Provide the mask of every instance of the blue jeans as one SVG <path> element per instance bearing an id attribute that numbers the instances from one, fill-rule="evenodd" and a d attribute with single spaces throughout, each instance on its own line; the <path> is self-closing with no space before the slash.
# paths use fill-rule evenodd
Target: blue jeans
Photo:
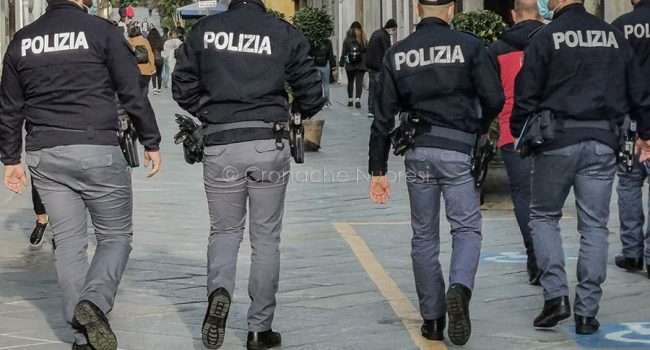
<path id="1" fill-rule="evenodd" d="M 331 70 L 329 64 L 325 66 L 316 66 L 319 71 L 322 79 L 323 87 L 323 95 L 328 103 L 330 100 L 330 72 Z"/>
<path id="2" fill-rule="evenodd" d="M 530 227 L 529 228 L 530 216 L 531 186 L 531 181 L 533 162 L 532 158 L 522 159 L 513 148 L 515 147 L 511 144 L 504 146 L 501 150 L 508 177 L 511 195 L 513 202 L 515 215 L 523 240 L 527 254 L 533 253 L 534 249 L 533 240 Z"/>

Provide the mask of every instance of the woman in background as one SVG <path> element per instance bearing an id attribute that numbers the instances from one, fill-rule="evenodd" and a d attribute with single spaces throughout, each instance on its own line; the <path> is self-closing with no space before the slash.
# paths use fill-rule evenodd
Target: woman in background
<path id="1" fill-rule="evenodd" d="M 149 36 L 147 38 L 152 49 L 154 56 L 154 61 L 156 72 L 152 77 L 153 87 L 153 93 L 157 94 L 161 93 L 162 89 L 162 76 L 164 64 L 164 59 L 162 55 L 162 51 L 164 50 L 164 42 L 159 32 L 155 27 L 149 32 Z"/>
<path id="2" fill-rule="evenodd" d="M 363 90 L 363 85 L 364 77 L 367 71 L 364 61 L 368 43 L 364 32 L 359 22 L 355 21 L 351 26 L 346 35 L 343 45 L 340 62 L 340 66 L 345 68 L 348 81 L 348 107 L 352 107 L 353 105 L 357 108 L 361 108 L 361 103 L 360 101 Z M 356 85 L 356 93 L 354 96 L 354 105 L 353 102 L 353 95 L 355 91 L 355 83 Z"/>

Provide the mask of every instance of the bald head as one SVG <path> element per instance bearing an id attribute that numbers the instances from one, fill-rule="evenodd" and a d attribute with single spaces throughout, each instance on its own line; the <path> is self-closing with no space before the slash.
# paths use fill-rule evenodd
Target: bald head
<path id="1" fill-rule="evenodd" d="M 515 0 L 514 7 L 512 11 L 512 17 L 514 22 L 517 23 L 528 20 L 540 20 L 540 14 L 539 9 L 537 4 L 537 0 Z"/>
<path id="2" fill-rule="evenodd" d="M 421 18 L 425 18 L 434 17 L 442 19 L 449 23 L 453 15 L 455 6 L 453 2 L 448 4 L 442 5 L 425 5 L 419 2 L 417 6 L 418 12 Z"/>

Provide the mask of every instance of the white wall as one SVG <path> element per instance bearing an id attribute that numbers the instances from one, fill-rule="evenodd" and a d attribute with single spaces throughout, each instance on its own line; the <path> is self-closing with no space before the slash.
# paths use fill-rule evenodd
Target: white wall
<path id="1" fill-rule="evenodd" d="M 610 23 L 623 14 L 632 11 L 632 7 L 628 0 L 604 0 L 605 4 L 605 20 Z"/>

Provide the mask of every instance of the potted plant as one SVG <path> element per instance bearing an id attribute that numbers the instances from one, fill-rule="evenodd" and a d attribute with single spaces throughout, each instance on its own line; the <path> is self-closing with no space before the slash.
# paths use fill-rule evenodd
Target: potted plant
<path id="1" fill-rule="evenodd" d="M 301 30 L 312 46 L 319 47 L 326 45 L 327 40 L 333 35 L 334 29 L 332 17 L 323 9 L 307 7 L 297 11 L 292 19 L 294 25 Z M 323 120 L 316 119 L 312 119 L 304 122 L 305 134 L 305 147 L 306 151 L 318 151 L 320 147 L 324 122 Z"/>
<path id="2" fill-rule="evenodd" d="M 456 15 L 451 22 L 453 28 L 464 31 L 470 32 L 483 40 L 487 46 L 497 41 L 508 27 L 500 15 L 488 10 L 482 10 L 463 13 Z M 512 204 L 509 193 L 509 184 L 506 170 L 499 153 L 490 166 L 488 176 L 483 186 L 483 192 L 484 198 L 487 208 L 497 208 L 502 209 L 511 208 Z M 499 121 L 495 119 L 490 127 L 489 136 L 492 141 L 497 142 L 500 135 Z"/>

